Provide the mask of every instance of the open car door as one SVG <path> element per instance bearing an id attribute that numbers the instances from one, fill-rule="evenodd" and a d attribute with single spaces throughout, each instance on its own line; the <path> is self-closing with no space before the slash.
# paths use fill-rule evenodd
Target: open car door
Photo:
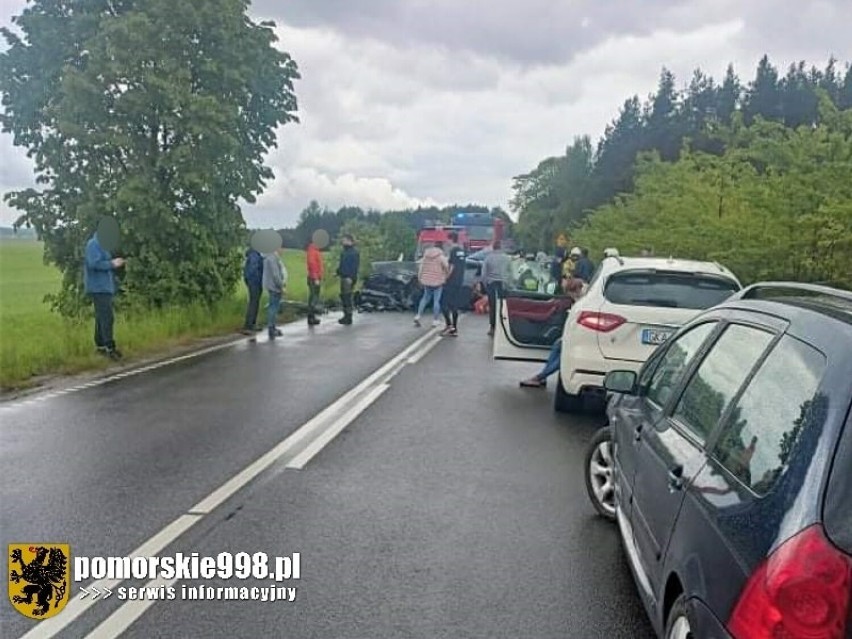
<path id="1" fill-rule="evenodd" d="M 551 347 L 562 335 L 567 313 L 573 302 L 573 297 L 555 294 L 559 285 L 551 280 L 548 263 L 525 262 L 520 268 L 516 267 L 512 278 L 505 290 L 503 299 L 497 301 L 497 323 L 493 343 L 493 355 L 495 359 L 534 361 L 546 361 Z"/>

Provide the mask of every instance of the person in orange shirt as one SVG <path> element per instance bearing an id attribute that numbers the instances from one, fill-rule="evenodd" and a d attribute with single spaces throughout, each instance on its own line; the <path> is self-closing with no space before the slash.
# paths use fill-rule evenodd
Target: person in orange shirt
<path id="1" fill-rule="evenodd" d="M 306 248 L 307 277 L 308 293 L 308 325 L 313 326 L 317 325 L 321 322 L 317 316 L 320 296 L 321 284 L 324 268 L 322 256 L 320 251 L 313 241 L 309 241 Z"/>

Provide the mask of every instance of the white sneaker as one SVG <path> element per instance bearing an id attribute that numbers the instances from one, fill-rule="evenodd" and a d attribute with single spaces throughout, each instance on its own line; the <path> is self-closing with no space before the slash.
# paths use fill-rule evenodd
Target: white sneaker
<path id="1" fill-rule="evenodd" d="M 434 328 L 441 326 L 441 321 L 436 319 L 437 320 L 433 320 L 431 327 Z"/>
<path id="2" fill-rule="evenodd" d="M 419 315 L 416 315 L 414 319 L 414 324 L 415 326 L 420 327 L 421 325 L 420 319 L 421 319 Z"/>

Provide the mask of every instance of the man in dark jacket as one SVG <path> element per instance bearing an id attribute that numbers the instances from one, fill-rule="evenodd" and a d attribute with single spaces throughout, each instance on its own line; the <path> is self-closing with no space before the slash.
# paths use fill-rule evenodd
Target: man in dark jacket
<path id="1" fill-rule="evenodd" d="M 572 276 L 580 279 L 587 283 L 589 283 L 594 273 L 594 265 L 588 257 L 588 252 L 587 248 L 584 255 L 584 249 L 577 247 L 573 247 L 570 253 L 570 259 L 573 264 Z"/>
<path id="2" fill-rule="evenodd" d="M 449 233 L 450 245 L 448 257 L 450 272 L 445 284 L 442 297 L 442 309 L 446 325 L 442 335 L 457 336 L 458 332 L 458 323 L 459 309 L 462 304 L 462 288 L 466 265 L 466 258 L 464 249 L 458 243 L 458 235 L 454 232 Z"/>
<path id="3" fill-rule="evenodd" d="M 342 239 L 343 250 L 341 254 L 337 274 L 340 279 L 340 294 L 344 315 L 339 321 L 340 324 L 347 325 L 352 324 L 353 304 L 353 291 L 358 275 L 360 264 L 360 257 L 357 250 L 354 245 L 354 238 L 349 234 L 345 234 Z"/>
<path id="4" fill-rule="evenodd" d="M 84 291 L 93 299 L 95 314 L 95 343 L 99 352 L 115 360 L 120 359 L 122 355 L 116 348 L 113 332 L 114 318 L 113 301 L 116 290 L 114 270 L 122 267 L 125 263 L 123 258 L 112 258 L 111 253 L 103 247 L 98 235 L 106 231 L 101 224 L 98 231 L 87 242 L 84 261 Z M 117 237 L 104 242 L 108 245 L 117 243 Z"/>
<path id="5" fill-rule="evenodd" d="M 248 290 L 248 299 L 245 320 L 242 332 L 245 334 L 252 334 L 259 330 L 256 325 L 257 318 L 262 291 L 263 267 L 263 256 L 251 246 L 246 252 L 246 257 L 244 267 L 244 281 Z"/>

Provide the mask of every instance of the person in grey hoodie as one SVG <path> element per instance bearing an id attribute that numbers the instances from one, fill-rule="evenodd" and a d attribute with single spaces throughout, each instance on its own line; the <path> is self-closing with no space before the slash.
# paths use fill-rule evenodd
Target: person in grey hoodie
<path id="1" fill-rule="evenodd" d="M 276 326 L 277 316 L 279 312 L 283 295 L 287 285 L 288 273 L 281 260 L 280 255 L 283 249 L 279 247 L 273 252 L 268 254 L 264 257 L 262 283 L 264 288 L 267 292 L 269 300 L 267 308 L 267 326 L 269 337 L 272 340 L 283 334 Z"/>
<path id="2" fill-rule="evenodd" d="M 486 257 L 481 268 L 481 279 L 487 290 L 489 305 L 489 319 L 490 323 L 489 336 L 493 336 L 496 324 L 497 299 L 502 297 L 505 283 L 509 280 L 511 258 L 502 250 L 500 240 L 494 240 L 493 249 Z"/>

